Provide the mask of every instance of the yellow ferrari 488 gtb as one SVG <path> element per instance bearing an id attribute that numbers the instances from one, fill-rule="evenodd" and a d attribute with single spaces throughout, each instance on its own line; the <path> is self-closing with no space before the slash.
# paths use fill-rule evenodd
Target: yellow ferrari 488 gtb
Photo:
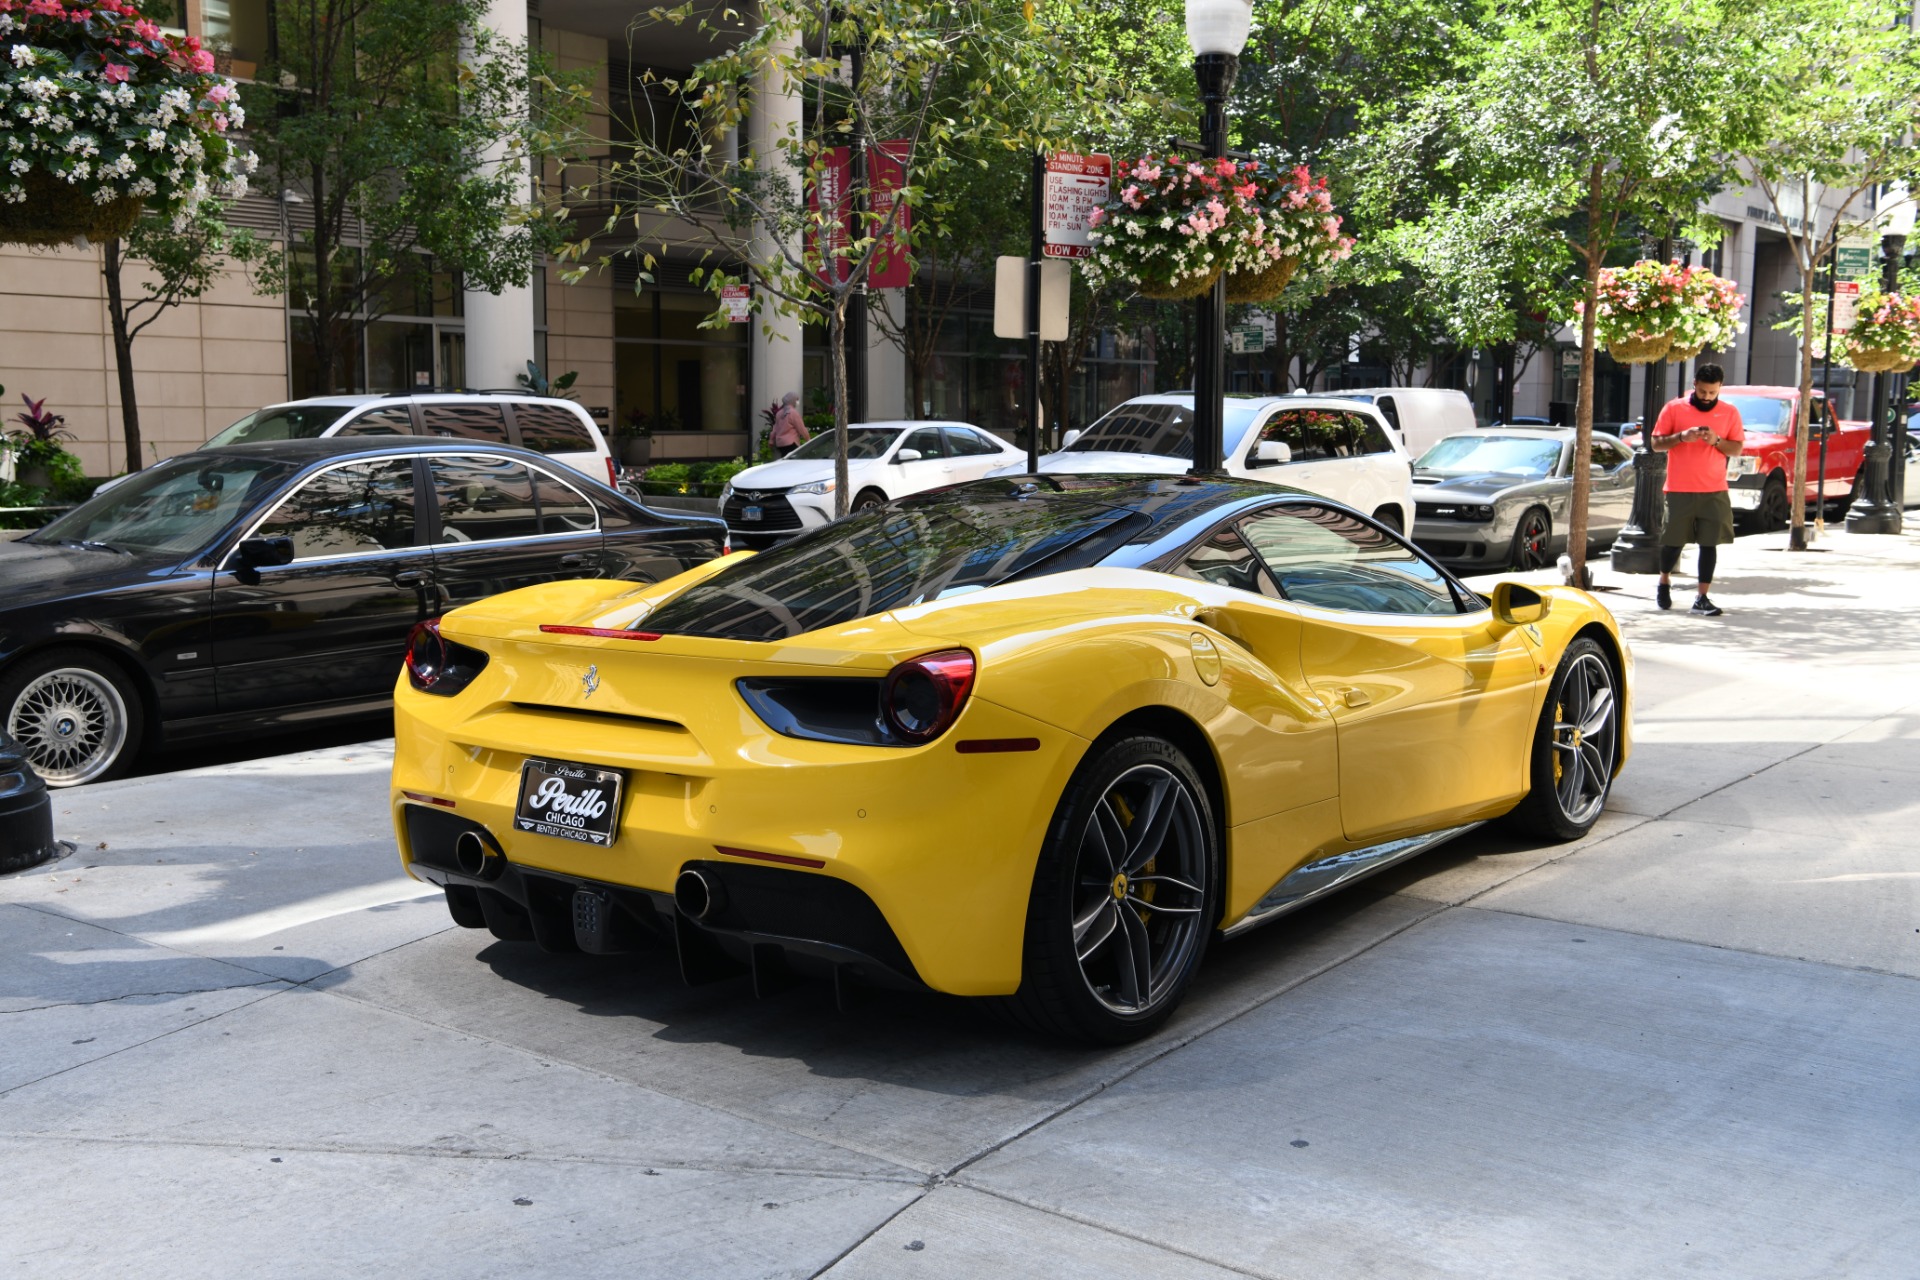
<path id="1" fill-rule="evenodd" d="M 652 586 L 600 580 L 555 582 L 477 602 L 417 628 L 398 687 L 392 800 L 402 855 L 412 875 L 443 886 L 455 921 L 556 950 L 621 951 L 658 941 L 675 947 L 688 980 L 749 971 L 760 990 L 794 973 L 992 998 L 1040 1030 L 1106 1043 L 1144 1036 L 1173 1013 L 1213 935 L 1246 930 L 1494 817 L 1551 840 L 1579 837 L 1596 821 L 1628 750 L 1629 655 L 1607 610 L 1579 590 L 1504 584 L 1485 600 L 1379 524 L 1323 499 L 1269 485 L 1192 477 L 1015 477 L 956 486 L 864 511 L 757 556 L 732 555 Z"/>

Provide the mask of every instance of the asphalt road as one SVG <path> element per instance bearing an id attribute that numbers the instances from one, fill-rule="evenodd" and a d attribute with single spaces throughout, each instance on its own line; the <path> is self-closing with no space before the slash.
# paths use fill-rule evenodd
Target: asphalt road
<path id="1" fill-rule="evenodd" d="M 147 776 L 61 794 L 58 821 L 76 854 L 0 884 L 0 1276 L 1046 1277 L 1912 1277 L 1920 1249 L 1920 888 L 1920 539 L 1831 539 L 1791 557 L 1778 537 L 1744 539 L 1722 557 L 1721 620 L 1655 613 L 1646 579 L 1608 594 L 1637 651 L 1639 749 L 1598 829 L 1578 845 L 1533 848 L 1483 829 L 1309 912 L 1215 949 L 1183 1013 L 1153 1041 L 1109 1053 L 1062 1048 L 1013 1032 L 956 999 L 878 993 L 844 1016 L 812 985 L 756 1003 L 741 981 L 685 990 L 665 957 L 553 957 L 450 926 L 437 897 L 400 876 L 384 809 L 388 745 L 377 741 Z"/>

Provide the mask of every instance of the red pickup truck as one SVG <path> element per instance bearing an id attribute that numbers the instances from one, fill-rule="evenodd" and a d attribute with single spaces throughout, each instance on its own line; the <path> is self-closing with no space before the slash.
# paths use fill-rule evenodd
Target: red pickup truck
<path id="1" fill-rule="evenodd" d="M 1729 494 L 1737 517 L 1762 530 L 1777 530 L 1790 522 L 1791 500 L 1788 477 L 1797 471 L 1793 464 L 1798 388 L 1785 386 L 1730 385 L 1723 388 L 1721 397 L 1739 409 L 1746 433 L 1742 456 L 1728 460 Z M 1850 504 L 1856 475 L 1870 437 L 1870 423 L 1836 419 L 1822 393 L 1816 390 L 1807 459 L 1798 472 L 1805 490 L 1810 516 L 1824 497 L 1830 519 Z M 1820 483 L 1821 439 L 1825 439 L 1824 489 Z"/>

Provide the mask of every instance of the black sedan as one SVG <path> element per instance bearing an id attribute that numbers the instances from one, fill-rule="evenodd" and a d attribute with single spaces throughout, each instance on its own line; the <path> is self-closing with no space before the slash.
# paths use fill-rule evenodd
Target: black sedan
<path id="1" fill-rule="evenodd" d="M 534 452 L 472 442 L 352 438 L 289 441 L 206 450 L 170 459 L 129 478 L 25 538 L 0 544 L 0 727 L 20 741 L 37 770 L 54 786 L 110 777 L 143 747 L 376 712 L 388 706 L 410 628 L 459 604 L 560 577 L 658 580 L 724 553 L 726 530 L 720 520 L 650 509 Z"/>

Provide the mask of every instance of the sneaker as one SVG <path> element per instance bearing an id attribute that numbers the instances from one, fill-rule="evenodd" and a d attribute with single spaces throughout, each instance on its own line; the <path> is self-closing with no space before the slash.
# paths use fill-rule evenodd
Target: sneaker
<path id="1" fill-rule="evenodd" d="M 1712 603 L 1708 596 L 1701 594 L 1696 596 L 1690 612 L 1701 616 L 1716 617 L 1723 615 L 1723 610 Z"/>
<path id="2" fill-rule="evenodd" d="M 1662 610 L 1669 610 L 1672 606 L 1672 598 L 1669 584 L 1665 583 L 1657 584 L 1656 597 L 1657 607 Z"/>

